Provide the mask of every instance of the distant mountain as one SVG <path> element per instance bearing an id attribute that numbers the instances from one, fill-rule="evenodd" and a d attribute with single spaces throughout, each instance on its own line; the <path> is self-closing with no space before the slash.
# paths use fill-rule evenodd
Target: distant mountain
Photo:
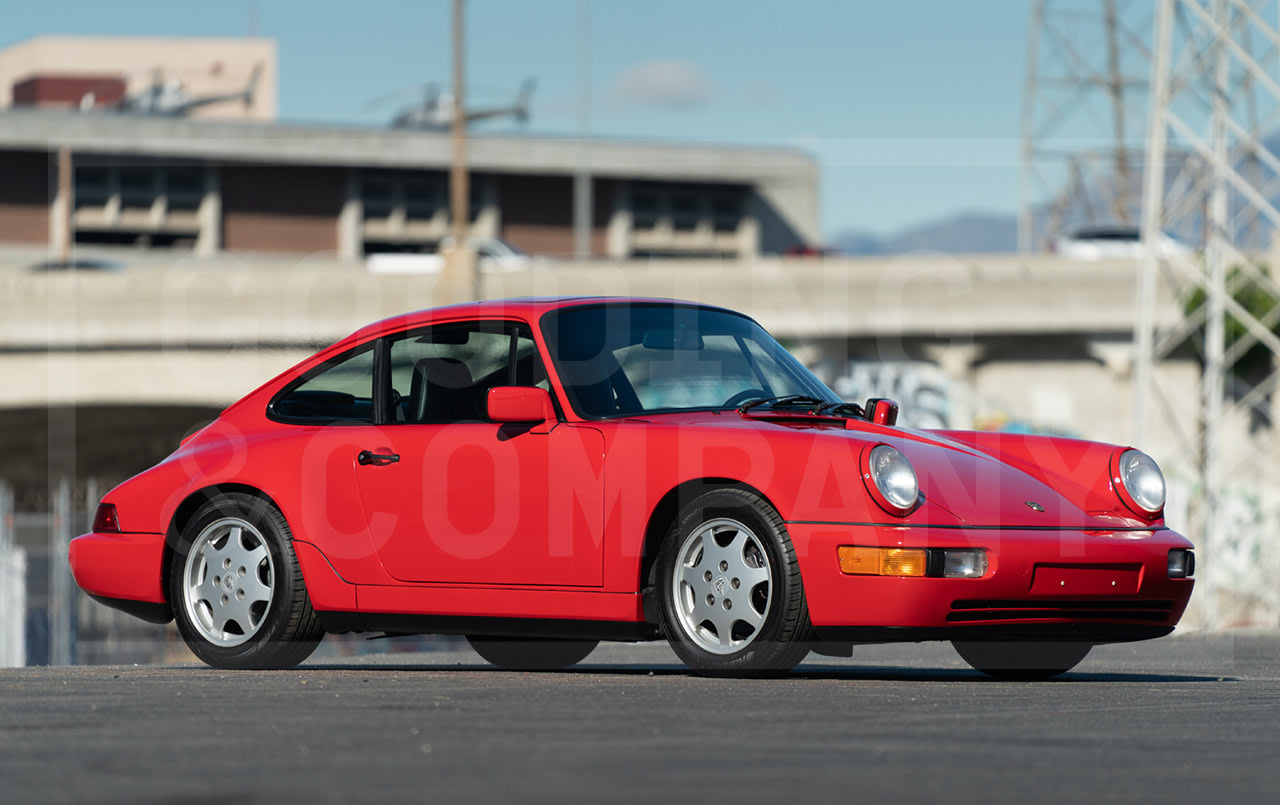
<path id="1" fill-rule="evenodd" d="M 983 213 L 962 213 L 957 215 L 913 227 L 888 237 L 882 237 L 860 232 L 849 232 L 836 236 L 828 245 L 848 255 L 897 254 L 923 250 L 953 253 L 1004 253 L 1017 251 L 1017 220 L 1014 216 Z"/>
<path id="2" fill-rule="evenodd" d="M 836 236 L 834 240 L 829 243 L 829 247 L 834 249 L 845 255 L 876 255 L 885 253 L 885 240 L 879 236 L 868 233 L 854 232 L 846 232 Z"/>

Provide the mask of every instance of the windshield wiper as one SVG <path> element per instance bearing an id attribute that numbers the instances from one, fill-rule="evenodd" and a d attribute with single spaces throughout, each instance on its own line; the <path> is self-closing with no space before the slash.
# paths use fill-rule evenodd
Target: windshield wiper
<path id="1" fill-rule="evenodd" d="M 866 419 L 866 413 L 864 408 L 856 403 L 842 402 L 840 403 L 829 403 L 816 410 L 815 413 L 820 415 L 827 414 L 838 416 L 845 416 L 862 419 Z"/>
<path id="2" fill-rule="evenodd" d="M 759 406 L 767 406 L 772 409 L 777 408 L 783 408 L 800 407 L 807 408 L 810 413 L 814 413 L 826 406 L 831 405 L 828 401 L 805 395 L 798 395 L 758 398 L 747 400 L 740 404 L 737 409 L 740 413 L 744 414 Z"/>

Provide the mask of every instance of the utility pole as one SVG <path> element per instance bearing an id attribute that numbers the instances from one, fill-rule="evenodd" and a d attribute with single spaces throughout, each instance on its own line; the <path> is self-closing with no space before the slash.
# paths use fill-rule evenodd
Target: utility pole
<path id="1" fill-rule="evenodd" d="M 445 303 L 475 301 L 481 298 L 480 282 L 475 252 L 468 240 L 470 217 L 470 192 L 467 159 L 467 145 L 465 91 L 465 49 L 464 24 L 465 0 L 452 0 L 452 25 L 454 117 L 452 123 L 452 160 L 450 174 L 450 202 L 452 242 L 444 252 L 444 267 L 439 295 Z"/>
<path id="2" fill-rule="evenodd" d="M 590 0 L 579 0 L 579 77 L 577 164 L 574 179 L 574 206 L 573 211 L 574 257 L 580 260 L 590 258 L 592 251 L 591 244 L 593 225 L 593 199 L 590 155 Z"/>
<path id="3" fill-rule="evenodd" d="M 70 147 L 64 145 L 59 148 L 57 154 L 57 223 L 58 238 L 56 238 L 58 253 L 58 263 L 65 267 L 70 266 L 74 236 L 74 202 L 73 163 Z"/>

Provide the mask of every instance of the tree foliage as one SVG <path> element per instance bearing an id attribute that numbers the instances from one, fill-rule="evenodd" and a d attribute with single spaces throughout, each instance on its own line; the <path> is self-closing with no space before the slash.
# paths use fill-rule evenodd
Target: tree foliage
<path id="1" fill-rule="evenodd" d="M 1280 299 L 1254 277 L 1250 275 L 1240 266 L 1233 266 L 1228 273 L 1226 285 L 1233 299 L 1255 319 L 1264 320 L 1280 303 Z M 1255 341 L 1228 367 L 1236 376 L 1245 379 L 1257 379 L 1270 372 L 1272 365 L 1272 355 L 1269 347 Z M 1235 344 L 1246 338 L 1253 338 L 1244 324 L 1229 310 L 1225 314 L 1224 349 L 1229 352 Z M 1183 311 L 1189 316 L 1195 314 L 1206 303 L 1207 295 L 1203 288 L 1196 288 L 1186 301 Z M 1203 356 L 1203 329 L 1193 338 L 1196 351 Z M 1270 327 L 1271 332 L 1280 337 L 1280 321 Z M 1264 276 L 1270 276 L 1267 267 L 1262 267 L 1257 271 Z"/>

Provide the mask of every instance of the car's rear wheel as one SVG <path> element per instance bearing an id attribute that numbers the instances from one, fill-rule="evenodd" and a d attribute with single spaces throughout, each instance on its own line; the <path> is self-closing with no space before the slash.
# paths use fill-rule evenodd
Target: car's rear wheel
<path id="1" fill-rule="evenodd" d="M 598 641 L 515 638 L 480 636 L 467 636 L 468 641 L 474 650 L 486 661 L 501 668 L 515 670 L 553 670 L 567 668 L 585 659 L 598 645 Z"/>
<path id="2" fill-rule="evenodd" d="M 1011 641 L 1005 642 L 953 641 L 953 645 L 958 654 L 973 668 L 996 679 L 1013 680 L 1045 680 L 1062 674 L 1072 669 L 1086 657 L 1093 645 L 1086 642 L 1051 642 Z"/>
<path id="3" fill-rule="evenodd" d="M 786 672 L 802 660 L 809 650 L 810 620 L 795 552 L 781 517 L 768 503 L 747 490 L 723 489 L 705 493 L 686 505 L 668 534 L 658 559 L 656 584 L 662 627 L 674 651 L 689 667 L 703 674 L 729 676 L 761 676 Z"/>
<path id="4" fill-rule="evenodd" d="M 270 503 L 250 495 L 231 493 L 212 498 L 199 509 L 175 540 L 169 576 L 169 591 L 178 629 L 195 656 L 213 667 L 239 669 L 277 669 L 294 667 L 312 653 L 324 634 L 312 609 L 292 543 L 291 531 L 283 516 Z"/>

